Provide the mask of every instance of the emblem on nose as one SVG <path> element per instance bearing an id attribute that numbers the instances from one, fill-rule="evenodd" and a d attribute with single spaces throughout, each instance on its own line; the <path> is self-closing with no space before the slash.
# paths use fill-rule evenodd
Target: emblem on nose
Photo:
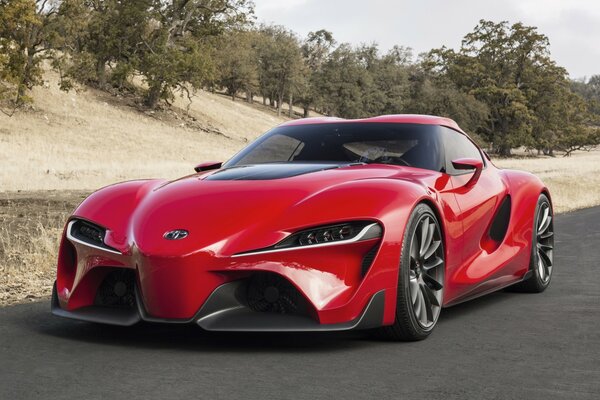
<path id="1" fill-rule="evenodd" d="M 178 240 L 186 238 L 189 234 L 188 230 L 178 229 L 166 232 L 163 236 L 165 239 L 170 240 Z"/>

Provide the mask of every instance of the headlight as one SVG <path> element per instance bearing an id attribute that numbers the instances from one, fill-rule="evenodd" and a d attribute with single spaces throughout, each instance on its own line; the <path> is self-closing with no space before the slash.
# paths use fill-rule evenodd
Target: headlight
<path id="1" fill-rule="evenodd" d="M 69 222 L 67 229 L 67 237 L 69 240 L 95 248 L 118 254 L 122 254 L 120 252 L 105 244 L 104 240 L 106 235 L 106 229 L 102 227 L 83 220 L 76 219 Z"/>
<path id="2" fill-rule="evenodd" d="M 104 243 L 105 230 L 99 227 L 86 223 L 82 221 L 77 221 L 72 227 L 71 233 L 73 236 L 92 243 L 98 245 L 103 245 Z"/>
<path id="3" fill-rule="evenodd" d="M 301 231 L 293 234 L 273 247 L 277 249 L 291 247 L 298 247 L 336 242 L 364 240 L 380 237 L 382 232 L 380 225 L 371 221 L 360 221 L 341 224 L 330 225 Z"/>
<path id="4" fill-rule="evenodd" d="M 335 224 L 317 227 L 296 232 L 275 245 L 270 247 L 236 254 L 236 256 L 284 251 L 288 249 L 318 247 L 342 244 L 378 238 L 382 236 L 382 228 L 379 224 L 372 221 L 355 221 L 353 222 Z"/>

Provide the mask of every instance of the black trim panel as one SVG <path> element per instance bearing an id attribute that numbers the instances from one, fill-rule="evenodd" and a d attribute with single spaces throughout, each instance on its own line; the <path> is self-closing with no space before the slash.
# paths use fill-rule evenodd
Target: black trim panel
<path id="1" fill-rule="evenodd" d="M 205 177 L 204 180 L 269 180 L 287 178 L 325 170 L 338 168 L 351 165 L 350 163 L 341 164 L 333 163 L 270 163 L 249 165 L 237 166 L 223 169 Z"/>
<path id="2" fill-rule="evenodd" d="M 361 264 L 361 276 L 364 277 L 367 273 L 373 263 L 377 253 L 379 249 L 379 244 L 378 244 L 374 246 L 373 247 L 364 257 Z"/>
<path id="3" fill-rule="evenodd" d="M 385 306 L 385 289 L 374 294 L 361 315 L 353 321 L 337 324 L 320 324 L 311 318 L 303 316 L 258 312 L 253 311 L 239 301 L 238 288 L 245 283 L 241 280 L 227 283 L 220 286 L 212 293 L 196 315 L 188 320 L 175 320 L 154 318 L 147 315 L 141 302 L 141 297 L 136 289 L 137 308 L 123 309 L 94 306 L 85 307 L 72 311 L 68 311 L 61 308 L 58 299 L 55 281 L 51 301 L 51 310 L 52 314 L 60 317 L 91 322 L 122 326 L 130 326 L 142 321 L 168 323 L 188 323 L 195 322 L 202 328 L 209 331 L 247 331 L 266 332 L 339 331 L 357 329 L 369 329 L 382 326 Z"/>
<path id="4" fill-rule="evenodd" d="M 506 195 L 497 211 L 493 221 L 490 227 L 489 235 L 493 240 L 497 242 L 501 242 L 504 238 L 507 232 L 510 220 L 511 210 L 511 195 Z"/>
<path id="5" fill-rule="evenodd" d="M 91 306 L 85 307 L 72 311 L 68 311 L 61 308 L 58 299 L 55 281 L 53 288 L 51 303 L 51 310 L 52 314 L 60 317 L 90 322 L 98 323 L 121 326 L 131 326 L 139 322 L 141 318 L 136 308 L 120 308 L 97 306 Z"/>
<path id="6" fill-rule="evenodd" d="M 385 291 L 381 290 L 372 297 L 362 314 L 354 320 L 345 323 L 335 324 L 320 324 L 312 318 L 304 316 L 259 312 L 253 311 L 239 301 L 236 294 L 243 281 L 234 281 L 220 286 L 210 296 L 201 309 L 196 322 L 201 328 L 210 331 L 244 331 L 267 332 L 294 332 L 317 331 L 339 331 L 357 329 L 368 329 L 382 326 L 385 302 Z"/>

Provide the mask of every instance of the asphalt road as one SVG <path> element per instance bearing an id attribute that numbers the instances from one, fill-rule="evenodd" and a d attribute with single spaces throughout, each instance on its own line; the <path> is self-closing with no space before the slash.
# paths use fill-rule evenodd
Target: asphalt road
<path id="1" fill-rule="evenodd" d="M 131 328 L 116 328 L 60 319 L 50 314 L 48 302 L 0 308 L 0 399 L 40 398 L 111 399 L 243 398 L 254 399 L 338 398 L 517 399 L 600 399 L 600 213 L 598 207 L 556 217 L 557 236 L 554 277 L 550 288 L 543 294 L 496 293 L 443 311 L 435 332 L 426 341 L 414 343 L 392 343 L 376 341 L 359 332 L 324 334 L 207 334 L 192 326 L 142 325 Z"/>

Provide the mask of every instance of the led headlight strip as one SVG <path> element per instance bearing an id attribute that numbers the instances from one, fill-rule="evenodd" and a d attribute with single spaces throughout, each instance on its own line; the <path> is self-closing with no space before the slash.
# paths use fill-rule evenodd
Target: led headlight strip
<path id="1" fill-rule="evenodd" d="M 235 257 L 263 254 L 286 251 L 297 249 L 314 248 L 346 244 L 363 240 L 367 240 L 381 237 L 382 233 L 382 229 L 380 225 L 371 221 L 358 221 L 324 226 L 303 230 L 295 233 L 273 246 L 266 248 L 239 253 L 232 256 Z"/>
<path id="2" fill-rule="evenodd" d="M 105 251 L 116 254 L 122 254 L 122 253 L 106 245 L 104 241 L 106 230 L 103 228 L 94 224 L 81 220 L 76 219 L 69 222 L 67 228 L 67 237 L 70 241 L 85 245 L 86 246 Z"/>

